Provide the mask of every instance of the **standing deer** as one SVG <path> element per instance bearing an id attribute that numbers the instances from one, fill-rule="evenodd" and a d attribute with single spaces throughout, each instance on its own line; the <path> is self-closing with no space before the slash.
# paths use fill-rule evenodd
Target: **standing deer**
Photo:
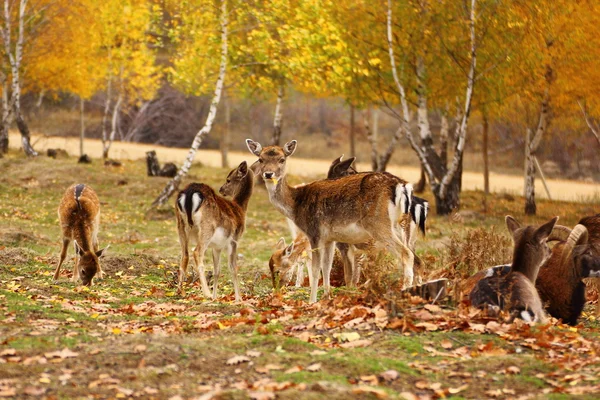
<path id="1" fill-rule="evenodd" d="M 409 212 L 412 186 L 405 181 L 390 174 L 373 172 L 350 175 L 333 180 L 321 180 L 297 187 L 292 187 L 287 183 L 286 162 L 296 149 L 297 141 L 293 140 L 282 146 L 269 146 L 264 148 L 257 142 L 247 138 L 246 142 L 250 151 L 259 157 L 257 171 L 264 179 L 271 203 L 285 216 L 293 221 L 297 227 L 307 235 L 313 251 L 312 258 L 313 281 L 311 287 L 310 302 L 317 302 L 318 277 L 321 271 L 323 276 L 324 295 L 328 297 L 330 293 L 330 277 L 335 243 L 359 244 L 372 240 L 378 245 L 385 247 L 399 259 L 405 274 L 405 284 L 412 284 L 412 269 L 403 267 L 413 265 L 414 255 L 396 234 L 397 215 Z"/>
<path id="2" fill-rule="evenodd" d="M 208 247 L 212 248 L 212 252 L 214 268 L 212 299 L 217 299 L 217 286 L 220 273 L 220 268 L 219 264 L 221 251 L 226 248 L 235 292 L 235 298 L 237 302 L 241 301 L 237 272 L 237 245 L 245 229 L 245 221 L 247 206 L 253 190 L 253 174 L 249 172 L 247 164 L 245 161 L 229 173 L 226 182 L 218 191 L 223 195 L 230 195 L 233 199 L 229 200 L 217 195 L 211 187 L 202 183 L 191 183 L 179 193 L 176 202 L 176 214 L 179 237 L 182 253 L 179 274 L 179 280 L 178 291 L 183 294 L 183 283 L 186 277 L 189 258 L 188 248 L 190 240 L 195 241 L 196 245 L 193 251 L 194 262 L 196 275 L 200 278 L 203 292 L 206 297 L 211 297 L 204 271 L 204 255 Z"/>
<path id="3" fill-rule="evenodd" d="M 73 241 L 76 255 L 72 278 L 72 282 L 76 282 L 81 278 L 83 285 L 90 286 L 95 275 L 102 279 L 103 273 L 99 263 L 99 259 L 107 248 L 99 250 L 97 235 L 99 230 L 100 210 L 100 203 L 94 190 L 89 186 L 82 184 L 74 184 L 67 189 L 61 200 L 58 210 L 59 221 L 62 233 L 62 246 L 59 263 L 56 268 L 53 279 L 57 281 L 60 274 L 60 269 L 65 259 L 70 242 Z"/>

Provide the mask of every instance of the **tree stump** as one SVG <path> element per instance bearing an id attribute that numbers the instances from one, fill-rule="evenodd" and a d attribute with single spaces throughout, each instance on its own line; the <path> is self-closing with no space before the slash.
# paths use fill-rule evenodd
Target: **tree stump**
<path id="1" fill-rule="evenodd" d="M 159 176 L 160 170 L 160 166 L 157 157 L 156 152 L 154 150 L 146 152 L 147 171 L 147 175 L 150 176 Z"/>

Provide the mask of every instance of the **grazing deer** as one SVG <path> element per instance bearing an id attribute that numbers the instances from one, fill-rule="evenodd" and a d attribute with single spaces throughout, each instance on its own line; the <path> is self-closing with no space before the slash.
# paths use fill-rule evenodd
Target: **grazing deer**
<path id="1" fill-rule="evenodd" d="M 211 297 L 204 271 L 204 254 L 208 248 L 212 248 L 212 253 L 214 266 L 212 299 L 217 299 L 217 287 L 220 270 L 219 264 L 221 251 L 226 248 L 234 287 L 236 302 L 241 301 L 237 273 L 237 245 L 245 229 L 245 221 L 247 206 L 253 190 L 253 174 L 249 172 L 247 164 L 245 160 L 228 174 L 226 182 L 218 191 L 223 195 L 230 195 L 232 200 L 226 199 L 216 194 L 210 186 L 202 183 L 191 183 L 179 193 L 176 202 L 176 214 L 179 237 L 182 253 L 179 274 L 179 292 L 183 294 L 183 283 L 186 277 L 189 258 L 188 246 L 191 239 L 197 244 L 193 251 L 194 262 L 196 275 L 200 278 L 203 292 L 206 297 Z"/>
<path id="2" fill-rule="evenodd" d="M 319 271 L 323 274 L 324 295 L 328 297 L 330 293 L 330 275 L 333 259 L 335 243 L 359 244 L 372 240 L 378 245 L 386 247 L 399 259 L 402 266 L 410 266 L 413 262 L 413 254 L 397 235 L 395 227 L 399 214 L 409 212 L 412 186 L 405 181 L 390 174 L 373 172 L 355 174 L 333 180 L 321 180 L 297 187 L 292 187 L 287 183 L 286 162 L 296 149 L 297 143 L 294 139 L 283 146 L 269 146 L 264 148 L 257 142 L 247 138 L 246 142 L 250 151 L 259 157 L 257 171 L 264 179 L 271 203 L 285 216 L 293 221 L 297 227 L 307 235 L 313 251 L 312 258 L 313 281 L 311 287 L 310 302 L 316 302 L 319 277 Z M 412 284 L 412 270 L 405 268 L 405 284 Z"/>
<path id="3" fill-rule="evenodd" d="M 508 311 L 510 315 L 510 320 L 519 317 L 528 322 L 545 322 L 546 318 L 541 299 L 535 287 L 535 283 L 541 266 L 550 258 L 551 254 L 547 242 L 559 217 L 554 218 L 537 229 L 531 226 L 524 227 L 511 216 L 506 216 L 507 227 L 513 236 L 514 244 L 513 261 L 507 275 L 494 274 L 479 281 L 469 295 L 473 306 L 481 308 L 488 307 L 497 308 Z"/>
<path id="4" fill-rule="evenodd" d="M 272 255 L 269 261 L 269 267 L 275 291 L 280 287 L 288 285 L 295 274 L 296 276 L 295 287 L 301 287 L 304 281 L 304 267 L 308 269 L 309 283 L 312 284 L 311 251 L 310 244 L 306 235 L 300 233 L 290 245 L 286 245 L 285 239 L 282 237 L 278 242 L 276 246 L 276 250 Z"/>
<path id="5" fill-rule="evenodd" d="M 76 255 L 73 272 L 72 281 L 76 282 L 81 278 L 83 285 L 90 286 L 95 275 L 102 279 L 103 273 L 99 263 L 99 259 L 107 248 L 99 250 L 97 235 L 99 230 L 100 210 L 100 203 L 94 190 L 89 186 L 82 184 L 74 184 L 67 189 L 61 200 L 58 210 L 59 221 L 62 233 L 62 246 L 59 263 L 56 268 L 53 279 L 57 281 L 60 274 L 60 269 L 65 259 L 70 242 L 73 241 Z"/>

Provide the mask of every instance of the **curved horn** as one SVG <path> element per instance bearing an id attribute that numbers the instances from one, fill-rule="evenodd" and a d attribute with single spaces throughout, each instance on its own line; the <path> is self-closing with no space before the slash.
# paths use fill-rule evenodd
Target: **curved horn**
<path id="1" fill-rule="evenodd" d="M 572 231 L 571 229 L 565 226 L 561 225 L 555 225 L 552 231 L 547 240 L 548 241 L 566 241 L 571 233 Z"/>
<path id="2" fill-rule="evenodd" d="M 587 228 L 583 225 L 579 224 L 574 227 L 566 241 L 566 242 L 563 248 L 561 259 L 561 265 L 563 265 L 571 258 L 573 251 L 574 247 L 581 244 L 586 244 L 588 239 L 588 233 Z"/>

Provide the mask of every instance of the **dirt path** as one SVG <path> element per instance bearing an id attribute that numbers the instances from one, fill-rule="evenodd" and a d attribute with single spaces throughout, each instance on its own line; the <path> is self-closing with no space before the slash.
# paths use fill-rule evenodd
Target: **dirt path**
<path id="1" fill-rule="evenodd" d="M 146 151 L 155 150 L 161 163 L 168 162 L 181 163 L 188 153 L 188 149 L 170 148 L 161 146 L 135 143 L 115 142 L 111 149 L 111 157 L 117 159 L 144 159 Z M 547 184 L 554 199 L 574 201 L 598 201 L 600 197 L 600 184 L 582 182 L 557 179 L 550 179 Z M 47 148 L 62 148 L 72 155 L 79 154 L 79 139 L 74 137 L 48 137 L 33 135 L 32 141 L 36 150 L 44 153 Z M 329 161 L 291 157 L 289 164 L 289 172 L 300 176 L 313 177 L 324 174 L 330 163 Z M 523 189 L 523 178 L 519 176 L 494 173 L 490 173 L 491 190 L 496 193 L 507 192 L 513 194 L 521 194 Z M 195 161 L 211 167 L 219 167 L 221 163 L 220 154 L 217 150 L 199 150 L 196 156 Z M 474 190 L 483 188 L 483 178 L 480 172 L 464 171 L 463 176 L 463 189 Z M 418 181 L 420 168 L 408 166 L 390 166 L 389 171 L 412 182 Z M 85 143 L 85 151 L 91 158 L 101 158 L 102 154 L 101 140 L 87 139 Z M 230 152 L 230 164 L 234 165 L 244 160 L 253 161 L 254 157 L 248 153 Z M 20 134 L 10 133 L 10 147 L 21 148 Z M 546 194 L 540 180 L 536 179 L 536 194 L 541 198 L 546 198 Z M 358 170 L 369 170 L 369 165 L 365 163 L 359 163 Z"/>

